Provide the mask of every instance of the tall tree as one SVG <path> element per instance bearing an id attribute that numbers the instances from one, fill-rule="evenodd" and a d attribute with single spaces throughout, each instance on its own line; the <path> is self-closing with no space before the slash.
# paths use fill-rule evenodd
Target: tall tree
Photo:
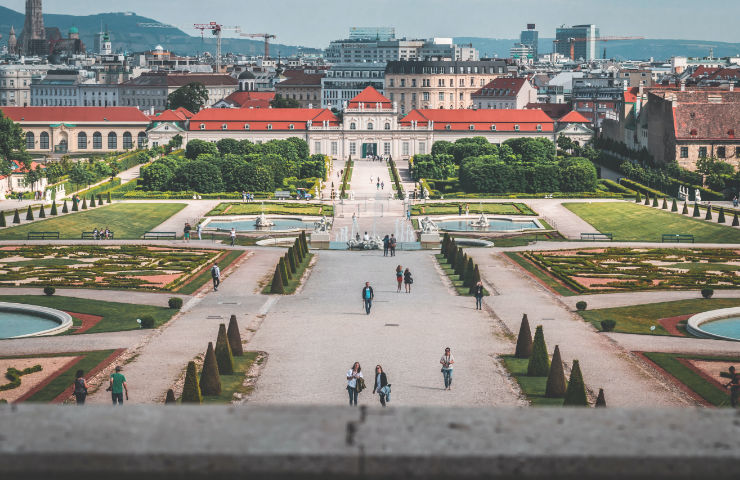
<path id="1" fill-rule="evenodd" d="M 9 118 L 4 116 L 0 110 L 0 175 L 5 175 L 10 172 L 9 157 L 11 153 L 24 150 L 24 142 L 23 133 L 21 127 Z"/>
<path id="2" fill-rule="evenodd" d="M 276 94 L 274 98 L 270 102 L 270 106 L 273 108 L 298 108 L 301 106 L 297 100 L 288 98 L 287 97 L 283 97 L 279 94 Z"/>
<path id="3" fill-rule="evenodd" d="M 176 109 L 182 107 L 192 112 L 196 113 L 201 110 L 209 99 L 207 89 L 202 83 L 196 82 L 192 82 L 176 90 L 168 95 L 167 108 L 172 109 Z"/>

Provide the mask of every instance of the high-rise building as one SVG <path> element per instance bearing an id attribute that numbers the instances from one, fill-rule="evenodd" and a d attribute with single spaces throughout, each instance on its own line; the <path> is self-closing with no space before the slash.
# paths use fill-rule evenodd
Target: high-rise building
<path id="1" fill-rule="evenodd" d="M 587 25 L 575 25 L 571 27 L 562 26 L 556 29 L 556 38 L 555 42 L 556 48 L 556 52 L 574 60 L 581 60 L 590 61 L 596 59 L 598 55 L 597 50 L 597 43 L 599 36 L 599 29 L 592 23 Z"/>
<path id="2" fill-rule="evenodd" d="M 386 41 L 395 39 L 395 27 L 350 27 L 349 40 L 373 40 Z"/>
<path id="3" fill-rule="evenodd" d="M 26 11 L 24 27 L 22 34 L 21 51 L 26 55 L 43 55 L 48 54 L 48 45 L 46 37 L 42 13 L 42 0 L 26 0 Z"/>
<path id="4" fill-rule="evenodd" d="M 528 46 L 530 48 L 532 57 L 535 62 L 538 57 L 538 32 L 535 28 L 535 24 L 527 24 L 527 30 L 521 31 L 520 38 L 520 44 Z"/>

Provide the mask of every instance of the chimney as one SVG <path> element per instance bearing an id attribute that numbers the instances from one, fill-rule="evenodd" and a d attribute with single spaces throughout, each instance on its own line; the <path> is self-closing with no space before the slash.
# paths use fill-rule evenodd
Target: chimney
<path id="1" fill-rule="evenodd" d="M 309 103 L 308 108 L 311 109 L 313 108 L 313 104 L 311 103 Z"/>
<path id="2" fill-rule="evenodd" d="M 680 90 L 681 92 L 685 92 L 686 90 L 686 85 L 684 81 L 681 81 L 680 86 Z"/>
<path id="3" fill-rule="evenodd" d="M 730 82 L 729 86 L 729 90 L 730 92 L 734 92 L 734 83 L 732 82 Z"/>

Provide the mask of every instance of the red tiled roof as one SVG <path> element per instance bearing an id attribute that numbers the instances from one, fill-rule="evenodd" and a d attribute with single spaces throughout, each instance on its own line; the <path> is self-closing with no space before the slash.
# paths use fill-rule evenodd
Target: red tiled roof
<path id="1" fill-rule="evenodd" d="M 283 109 L 251 109 L 247 108 L 229 109 L 212 108 L 202 110 L 189 120 L 189 130 L 193 131 L 204 130 L 223 130 L 223 125 L 227 125 L 226 130 L 245 131 L 245 124 L 249 124 L 249 130 L 268 130 L 268 125 L 272 125 L 272 130 L 290 130 L 290 124 L 294 126 L 293 130 L 306 130 L 308 121 L 319 125 L 324 121 L 329 121 L 330 126 L 339 126 L 338 120 L 329 109 L 309 109 L 305 108 Z"/>
<path id="2" fill-rule="evenodd" d="M 496 78 L 480 89 L 471 95 L 474 97 L 478 96 L 491 97 L 511 97 L 516 96 L 523 87 L 527 79 L 525 78 L 503 78 Z"/>
<path id="3" fill-rule="evenodd" d="M 474 130 L 491 131 L 494 124 L 496 131 L 516 131 L 515 125 L 520 126 L 518 131 L 531 132 L 552 132 L 554 128 L 554 121 L 546 114 L 542 110 L 488 109 L 475 110 L 467 109 L 448 110 L 444 109 L 414 109 L 400 121 L 402 126 L 410 126 L 412 119 L 416 121 L 418 126 L 427 126 L 430 121 L 434 122 L 434 130 L 470 130 L 471 124 Z M 541 125 L 541 130 L 537 130 L 537 125 Z"/>
<path id="4" fill-rule="evenodd" d="M 639 92 L 639 87 L 632 87 L 630 88 L 624 92 L 624 102 L 627 103 L 635 103 L 637 100 L 637 95 Z"/>
<path id="5" fill-rule="evenodd" d="M 15 122 L 86 122 L 91 123 L 114 122 L 139 122 L 150 123 L 149 118 L 135 107 L 58 107 L 40 106 L 38 107 L 0 107 L 4 115 L 10 118 Z"/>
<path id="6" fill-rule="evenodd" d="M 182 112 L 170 110 L 166 110 L 161 113 L 157 115 L 149 116 L 152 121 L 156 121 L 165 122 L 165 121 L 172 122 L 182 122 L 188 119 Z"/>
<path id="7" fill-rule="evenodd" d="M 365 109 L 371 110 L 376 108 L 376 104 L 381 104 L 380 109 L 388 109 L 392 108 L 392 103 L 388 98 L 379 93 L 376 89 L 371 86 L 368 86 L 350 101 L 348 107 L 349 108 L 357 109 L 362 102 L 364 110 Z"/>
<path id="8" fill-rule="evenodd" d="M 580 113 L 576 111 L 571 111 L 558 120 L 559 122 L 568 123 L 590 123 L 590 121 Z"/>
<path id="9" fill-rule="evenodd" d="M 17 160 L 10 160 L 10 168 L 11 174 L 23 174 L 27 173 L 29 169 L 35 170 L 38 168 L 45 169 L 46 166 L 37 162 L 32 161 L 27 165 Z M 8 177 L 4 175 L 0 175 L 0 179 L 4 179 Z"/>
<path id="10" fill-rule="evenodd" d="M 176 109 L 176 113 L 177 112 L 183 115 L 187 118 L 190 118 L 195 114 L 183 107 L 180 107 Z"/>
<path id="11" fill-rule="evenodd" d="M 243 108 L 269 108 L 269 102 L 275 98 L 275 92 L 264 92 L 242 91 L 238 91 L 227 96 L 224 100 L 235 105 L 237 105 Z"/>
<path id="12" fill-rule="evenodd" d="M 556 120 L 562 117 L 572 110 L 570 104 L 566 103 L 528 103 L 525 108 L 528 109 L 539 109 L 543 111 L 550 117 Z"/>
<path id="13" fill-rule="evenodd" d="M 674 129 L 676 138 L 680 139 L 703 140 L 721 140 L 736 139 L 740 131 L 740 108 L 735 104 L 727 103 L 721 104 L 699 103 L 679 103 L 674 109 Z"/>

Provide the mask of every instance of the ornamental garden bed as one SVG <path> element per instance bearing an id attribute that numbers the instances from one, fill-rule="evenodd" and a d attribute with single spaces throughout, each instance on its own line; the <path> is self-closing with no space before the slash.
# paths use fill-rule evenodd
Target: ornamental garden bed
<path id="1" fill-rule="evenodd" d="M 330 205 L 325 205 L 318 203 L 284 203 L 268 202 L 264 203 L 250 202 L 243 203 L 231 202 L 225 202 L 218 205 L 206 214 L 206 216 L 231 215 L 258 215 L 263 212 L 268 215 L 286 215 L 309 216 L 320 216 L 324 215 L 328 217 L 333 216 L 333 207 Z"/>
<path id="2" fill-rule="evenodd" d="M 429 203 L 411 206 L 412 215 L 458 215 L 460 205 L 464 214 L 467 205 L 470 216 L 482 213 L 497 215 L 527 215 L 536 216 L 537 214 L 524 203 L 493 203 L 489 202 L 483 203 L 459 202 L 447 202 L 443 203 Z"/>

